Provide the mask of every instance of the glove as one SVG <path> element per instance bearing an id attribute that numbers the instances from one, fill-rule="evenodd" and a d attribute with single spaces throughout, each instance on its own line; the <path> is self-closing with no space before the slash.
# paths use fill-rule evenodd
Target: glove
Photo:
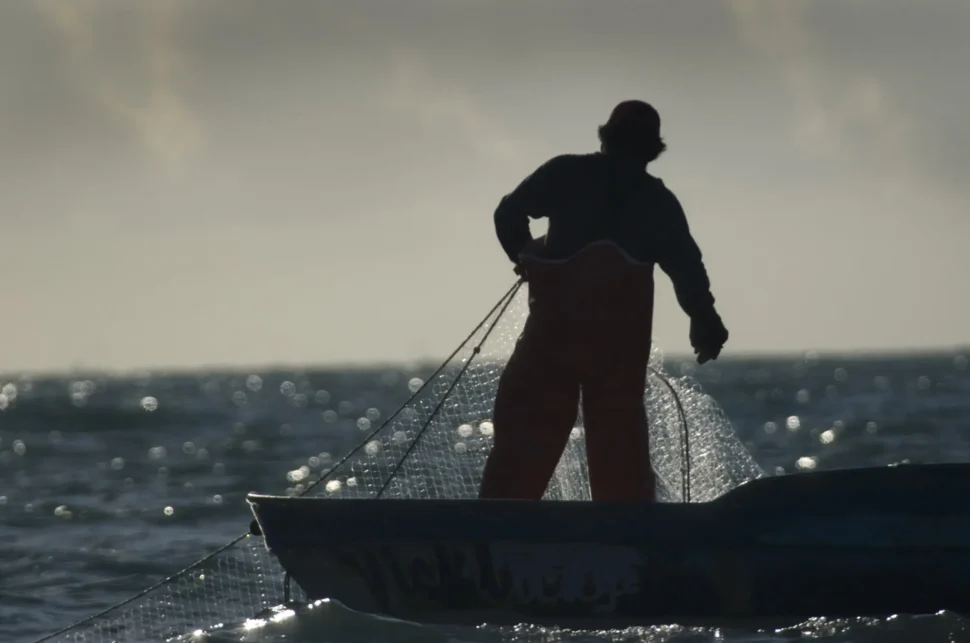
<path id="1" fill-rule="evenodd" d="M 728 338 L 729 334 L 717 312 L 712 310 L 708 314 L 691 318 L 690 341 L 699 364 L 703 364 L 710 360 L 716 360 Z"/>

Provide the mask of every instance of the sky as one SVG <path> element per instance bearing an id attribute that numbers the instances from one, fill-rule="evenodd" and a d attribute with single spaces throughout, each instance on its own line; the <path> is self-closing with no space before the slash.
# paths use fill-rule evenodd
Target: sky
<path id="1" fill-rule="evenodd" d="M 491 216 L 500 198 L 550 156 L 597 149 L 596 128 L 620 99 L 643 98 L 659 108 L 669 150 L 651 169 L 679 196 L 706 261 L 720 312 L 732 336 L 723 354 L 947 348 L 970 345 L 970 250 L 970 122 L 965 115 L 970 96 L 970 5 L 960 0 L 669 1 L 623 0 L 387 0 L 152 0 L 27 0 L 0 3 L 0 370 L 122 369 L 271 364 L 327 365 L 444 357 L 515 280 L 495 237 Z M 688 325 L 665 275 L 659 272 L 654 340 L 669 353 L 689 353 Z"/>

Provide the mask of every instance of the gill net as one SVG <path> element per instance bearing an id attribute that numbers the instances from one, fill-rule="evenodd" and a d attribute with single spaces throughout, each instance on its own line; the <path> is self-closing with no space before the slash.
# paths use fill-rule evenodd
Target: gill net
<path id="1" fill-rule="evenodd" d="M 334 461 L 325 462 L 321 455 L 310 455 L 305 464 L 286 473 L 285 495 L 322 497 L 335 500 L 352 498 L 475 499 L 494 430 L 491 413 L 502 368 L 520 333 L 527 314 L 527 285 L 515 284 L 445 361 L 425 380 L 410 380 L 410 399 L 379 424 L 367 416 L 358 419 L 351 430 L 359 433 L 354 447 Z M 286 605 L 306 600 L 298 587 L 289 588 L 282 568 L 266 550 L 262 538 L 247 532 L 191 565 L 121 603 L 36 641 L 58 641 L 79 643 L 219 640 L 219 632 L 231 624 L 243 623 L 248 630 L 287 614 Z M 692 378 L 665 372 L 661 350 L 654 346 L 644 395 L 649 419 L 652 464 L 658 480 L 658 499 L 662 502 L 703 502 L 712 500 L 741 483 L 763 474 L 714 400 Z M 550 500 L 590 500 L 581 412 L 544 498 Z M 252 516 L 240 515 L 242 525 Z"/>

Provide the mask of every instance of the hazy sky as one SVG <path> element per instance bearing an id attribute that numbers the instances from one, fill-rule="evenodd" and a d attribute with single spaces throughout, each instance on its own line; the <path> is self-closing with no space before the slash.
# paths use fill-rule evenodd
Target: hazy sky
<path id="1" fill-rule="evenodd" d="M 88 366 L 129 367 L 381 361 L 445 355 L 514 280 L 493 233 L 492 213 L 499 199 L 536 166 L 555 154 L 596 149 L 595 130 L 618 100 L 634 97 L 652 101 L 662 114 L 669 152 L 652 168 L 682 199 L 707 261 L 719 307 L 732 336 L 726 353 L 936 347 L 970 344 L 970 211 L 970 82 L 970 3 L 907 0 L 729 1 L 351 0 L 21 1 L 0 3 L 0 270 L 3 280 L 0 371 Z M 676 305 L 667 278 L 660 271 L 655 339 L 669 352 L 688 351 L 686 318 Z"/>

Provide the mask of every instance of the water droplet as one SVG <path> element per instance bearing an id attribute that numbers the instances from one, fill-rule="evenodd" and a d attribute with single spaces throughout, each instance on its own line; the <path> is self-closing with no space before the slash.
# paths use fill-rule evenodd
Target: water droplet
<path id="1" fill-rule="evenodd" d="M 213 475 L 223 475 L 225 472 L 225 466 L 222 462 L 218 462 L 213 465 Z"/>
<path id="2" fill-rule="evenodd" d="M 356 478 L 354 477 L 349 477 L 346 481 L 346 485 L 349 487 L 356 487 L 358 483 Z"/>
<path id="3" fill-rule="evenodd" d="M 257 440 L 245 440 L 241 445 L 242 449 L 247 453 L 253 453 L 260 450 L 261 446 L 260 442 Z"/>
<path id="4" fill-rule="evenodd" d="M 5 506 L 8 502 L 8 498 L 4 495 L 0 495 L 0 506 Z"/>
<path id="5" fill-rule="evenodd" d="M 142 398 L 140 403 L 142 408 L 147 412 L 153 412 L 157 410 L 158 406 L 158 401 L 155 397 L 147 396 Z"/>
<path id="6" fill-rule="evenodd" d="M 919 377 L 917 381 L 917 386 L 919 390 L 927 390 L 931 388 L 931 382 L 930 378 L 924 375 Z"/>
<path id="7" fill-rule="evenodd" d="M 33 513 L 34 509 L 34 505 L 31 503 L 26 503 L 24 507 L 24 512 L 27 513 Z"/>
<path id="8" fill-rule="evenodd" d="M 167 455 L 167 449 L 163 446 L 155 446 L 150 449 L 148 455 L 151 460 L 159 460 L 165 458 Z"/>
<path id="9" fill-rule="evenodd" d="M 819 436 L 819 441 L 823 444 L 831 444 L 835 439 L 836 435 L 834 430 L 830 429 L 822 432 Z"/>
<path id="10" fill-rule="evenodd" d="M 239 406 L 243 406 L 248 403 L 248 399 L 246 393 L 242 391 L 237 391 L 232 394 L 232 400 L 235 405 Z"/>
<path id="11" fill-rule="evenodd" d="M 16 385 L 12 383 L 7 383 L 0 390 L 0 394 L 6 397 L 9 401 L 13 401 L 17 398 L 18 394 L 18 390 Z"/>
<path id="12" fill-rule="evenodd" d="M 223 496 L 219 494 L 215 494 L 212 499 L 213 503 L 218 504 L 222 504 L 223 500 Z"/>
<path id="13" fill-rule="evenodd" d="M 248 376 L 246 380 L 246 387 L 251 391 L 256 392 L 260 391 L 263 385 L 262 378 L 259 376 L 254 374 Z"/>
<path id="14" fill-rule="evenodd" d="M 462 424 L 457 428 L 457 432 L 460 437 L 464 438 L 468 438 L 472 435 L 474 430 L 472 426 L 468 424 Z"/>
<path id="15" fill-rule="evenodd" d="M 777 429 L 777 426 L 775 422 L 769 422 L 771 421 L 765 423 L 764 428 L 764 432 L 770 435 L 775 433 Z"/>
<path id="16" fill-rule="evenodd" d="M 380 442 L 373 440 L 368 442 L 365 446 L 365 452 L 369 455 L 373 456 L 380 452 L 381 448 Z"/>
<path id="17" fill-rule="evenodd" d="M 467 445 L 463 442 L 457 442 L 454 447 L 455 452 L 459 454 L 463 454 L 467 452 Z"/>
<path id="18" fill-rule="evenodd" d="M 871 421 L 866 424 L 866 431 L 869 435 L 874 434 L 878 431 L 878 426 L 876 422 Z"/>
<path id="19" fill-rule="evenodd" d="M 66 505 L 61 505 L 56 507 L 53 514 L 57 517 L 66 518 L 70 518 L 71 513 Z"/>
<path id="20" fill-rule="evenodd" d="M 339 480 L 329 480 L 325 486 L 326 491 L 332 493 L 338 492 L 341 488 L 341 484 Z"/>
<path id="21" fill-rule="evenodd" d="M 380 411 L 376 408 L 372 407 L 366 410 L 365 416 L 372 422 L 376 422 L 381 416 Z"/>
<path id="22" fill-rule="evenodd" d="M 796 462 L 796 467 L 801 470 L 812 470 L 816 468 L 817 464 L 816 458 L 809 456 L 801 456 Z"/>
<path id="23" fill-rule="evenodd" d="M 296 386 L 293 382 L 289 381 L 284 381 L 280 386 L 280 391 L 283 395 L 288 397 L 294 395 L 296 392 Z"/>
<path id="24" fill-rule="evenodd" d="M 570 440 L 581 440 L 584 436 L 584 429 L 581 427 L 574 427 L 570 432 Z"/>
<path id="25" fill-rule="evenodd" d="M 805 404 L 809 402 L 811 398 L 810 391 L 806 389 L 802 389 L 797 392 L 796 397 L 796 401 L 801 404 Z"/>
<path id="26" fill-rule="evenodd" d="M 492 422 L 487 421 L 483 421 L 479 426 L 479 430 L 482 435 L 488 437 L 492 436 L 494 432 L 494 427 Z"/>
<path id="27" fill-rule="evenodd" d="M 110 464 L 110 468 L 117 471 L 123 469 L 125 464 L 125 460 L 121 457 L 116 457 L 111 460 Z"/>
<path id="28" fill-rule="evenodd" d="M 338 414 L 333 410 L 328 410 L 322 413 L 322 417 L 323 421 L 327 423 L 331 423 L 335 422 L 338 418 Z"/>
<path id="29" fill-rule="evenodd" d="M 197 459 L 202 460 L 203 460 L 208 458 L 209 454 L 208 450 L 205 448 L 200 448 L 199 450 L 198 448 L 196 455 Z"/>
<path id="30" fill-rule="evenodd" d="M 338 410 L 339 414 L 347 416 L 353 413 L 355 408 L 354 404 L 349 401 L 345 400 L 338 403 Z"/>
<path id="31" fill-rule="evenodd" d="M 303 480 L 308 477 L 310 471 L 308 467 L 304 466 L 298 469 L 290 471 L 286 474 L 286 478 L 288 482 L 295 483 Z"/>
<path id="32" fill-rule="evenodd" d="M 402 444 L 408 441 L 408 435 L 403 431 L 397 431 L 393 433 L 392 440 L 397 444 Z"/>
<path id="33" fill-rule="evenodd" d="M 5 411 L 9 407 L 10 403 L 9 399 L 4 395 L 0 392 L 0 411 Z"/>
<path id="34" fill-rule="evenodd" d="M 294 395 L 289 398 L 289 404 L 296 408 L 305 408 L 309 403 L 308 397 L 304 393 L 299 393 Z"/>
<path id="35" fill-rule="evenodd" d="M 323 405 L 328 404 L 331 398 L 329 391 L 324 390 L 318 390 L 314 395 L 314 399 L 316 403 Z"/>
<path id="36" fill-rule="evenodd" d="M 184 454 L 189 455 L 193 455 L 196 451 L 196 447 L 194 443 L 190 441 L 188 441 L 183 444 L 182 449 Z"/>
<path id="37" fill-rule="evenodd" d="M 173 506 L 166 506 L 163 510 L 164 515 L 167 516 L 173 516 L 175 511 Z"/>
<path id="38" fill-rule="evenodd" d="M 786 472 L 784 467 L 780 466 L 776 466 L 774 470 L 776 476 L 777 475 L 785 475 Z"/>
<path id="39" fill-rule="evenodd" d="M 357 428 L 363 431 L 367 431 L 371 428 L 371 424 L 370 420 L 365 417 L 360 417 L 356 422 Z"/>
<path id="40" fill-rule="evenodd" d="M 16 455 L 21 456 L 25 455 L 27 449 L 25 443 L 21 440 L 14 440 L 12 447 L 13 451 Z"/>
<path id="41" fill-rule="evenodd" d="M 846 369 L 840 367 L 835 369 L 834 374 L 834 379 L 839 382 L 843 382 L 847 381 L 848 377 L 848 373 Z"/>
<path id="42" fill-rule="evenodd" d="M 801 427 L 801 422 L 799 416 L 789 416 L 786 421 L 786 426 L 788 430 L 793 432 L 799 430 Z"/>
<path id="43" fill-rule="evenodd" d="M 409 380 L 408 385 L 409 390 L 413 393 L 416 393 L 424 385 L 424 381 L 421 379 L 416 377 Z"/>

